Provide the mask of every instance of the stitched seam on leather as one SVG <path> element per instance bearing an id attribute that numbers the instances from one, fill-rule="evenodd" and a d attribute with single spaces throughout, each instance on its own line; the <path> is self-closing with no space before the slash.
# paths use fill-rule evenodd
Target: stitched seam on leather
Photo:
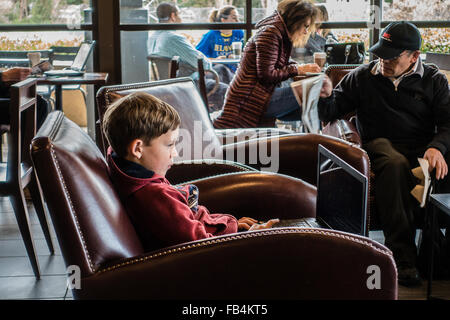
<path id="1" fill-rule="evenodd" d="M 92 272 L 96 272 L 96 270 L 93 264 L 84 238 L 83 233 L 81 230 L 76 212 L 74 208 L 72 200 L 60 168 L 58 160 L 55 153 L 53 144 L 51 144 L 51 153 L 55 163 L 59 179 L 63 185 L 64 189 L 64 192 L 67 197 L 69 201 L 71 212 L 75 220 L 77 231 L 80 235 L 84 251 L 86 255 L 87 259 L 89 263 L 89 266 Z"/>
<path id="2" fill-rule="evenodd" d="M 219 177 L 235 175 L 245 173 L 261 173 L 258 171 L 254 172 L 252 171 L 248 171 L 242 170 L 242 172 L 235 172 L 222 174 L 214 175 L 209 176 L 201 178 L 188 181 L 177 184 L 178 187 L 178 185 L 191 184 L 195 184 L 195 182 L 200 181 L 206 179 L 214 178 Z"/>
<path id="3" fill-rule="evenodd" d="M 313 229 L 283 228 L 278 229 L 274 229 L 249 233 L 244 233 L 223 238 L 214 239 L 202 241 L 202 242 L 189 245 L 184 245 L 180 247 L 163 251 L 147 256 L 131 260 L 121 263 L 99 270 L 98 273 L 104 273 L 110 271 L 129 265 L 131 265 L 174 253 L 189 250 L 193 248 L 210 246 L 209 245 L 232 241 L 273 234 L 307 233 L 312 234 L 319 234 L 327 236 L 349 240 L 370 247 L 376 251 L 392 259 L 393 260 L 392 252 L 385 250 L 374 245 L 370 242 L 345 234 L 340 234 L 328 231 L 324 229 Z M 396 269 L 395 262 L 393 267 Z"/>
<path id="4" fill-rule="evenodd" d="M 62 113 L 58 114 L 54 127 L 53 125 L 49 134 L 49 138 L 52 140 L 54 140 L 56 136 L 56 135 L 60 128 L 63 122 L 64 117 Z"/>

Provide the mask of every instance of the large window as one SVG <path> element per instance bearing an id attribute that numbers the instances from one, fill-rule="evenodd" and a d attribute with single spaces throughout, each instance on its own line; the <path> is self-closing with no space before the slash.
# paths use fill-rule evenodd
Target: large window
<path id="1" fill-rule="evenodd" d="M 215 8 L 219 8 L 223 5 L 231 5 L 236 7 L 241 21 L 245 18 L 245 0 L 218 1 L 204 0 L 183 0 L 179 1 L 172 1 L 172 3 L 176 3 L 176 4 L 180 10 L 180 16 L 182 20 L 182 23 L 214 23 L 214 21 L 210 21 L 209 18 L 211 13 Z M 156 9 L 160 3 L 165 2 L 171 2 L 171 1 L 157 0 L 120 0 L 120 20 L 122 24 L 157 24 L 158 20 L 156 12 Z"/>
<path id="2" fill-rule="evenodd" d="M 450 20 L 450 1 L 446 0 L 383 0 L 383 20 L 390 21 L 408 20 L 413 21 L 435 21 Z"/>
<path id="3" fill-rule="evenodd" d="M 0 0 L 0 24 L 65 24 L 74 28 L 86 22 L 86 18 L 90 13 L 91 9 L 91 0 L 5 0 Z"/>

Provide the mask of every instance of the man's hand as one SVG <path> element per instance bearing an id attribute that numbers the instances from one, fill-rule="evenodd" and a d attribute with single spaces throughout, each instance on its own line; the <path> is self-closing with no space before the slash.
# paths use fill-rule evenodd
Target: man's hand
<path id="1" fill-rule="evenodd" d="M 442 154 L 438 149 L 434 148 L 431 148 L 427 149 L 423 157 L 423 158 L 427 160 L 429 164 L 429 170 L 432 171 L 435 167 L 436 169 L 436 179 L 443 179 L 448 173 L 448 167 L 446 162 Z"/>
<path id="2" fill-rule="evenodd" d="M 2 72 L 2 81 L 5 82 L 10 83 L 14 83 L 19 82 L 27 78 L 31 73 L 31 68 L 18 67 L 14 67 L 14 68 L 9 69 Z"/>
<path id="3" fill-rule="evenodd" d="M 304 75 L 308 72 L 317 73 L 321 72 L 321 71 L 320 67 L 316 64 L 315 63 L 311 63 L 309 64 L 304 64 L 298 65 L 298 74 L 300 75 Z"/>
<path id="4" fill-rule="evenodd" d="M 325 75 L 323 81 L 322 87 L 321 89 L 320 96 L 321 98 L 325 98 L 329 97 L 332 93 L 333 87 L 332 88 L 332 83 L 329 77 Z"/>

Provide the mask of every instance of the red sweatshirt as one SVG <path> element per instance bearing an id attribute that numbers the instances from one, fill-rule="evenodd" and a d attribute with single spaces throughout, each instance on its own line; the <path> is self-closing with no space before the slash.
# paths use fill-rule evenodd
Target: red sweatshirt
<path id="1" fill-rule="evenodd" d="M 237 232 L 238 228 L 237 218 L 227 214 L 210 214 L 207 208 L 197 204 L 198 196 L 198 189 L 193 185 L 187 185 L 180 187 L 173 187 L 167 179 L 154 173 L 151 178 L 137 178 L 124 173 L 115 162 L 109 151 L 108 160 L 110 176 L 146 250 L 152 250 L 190 241 Z"/>

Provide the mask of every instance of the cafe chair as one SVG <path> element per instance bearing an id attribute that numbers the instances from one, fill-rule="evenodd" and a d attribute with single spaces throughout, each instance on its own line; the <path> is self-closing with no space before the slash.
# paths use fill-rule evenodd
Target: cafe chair
<path id="1" fill-rule="evenodd" d="M 198 58 L 197 63 L 197 69 L 193 68 L 191 65 L 181 62 L 179 56 L 175 56 L 171 58 L 163 57 L 156 55 L 149 55 L 148 59 L 150 63 L 151 79 L 156 80 L 162 80 L 180 77 L 186 77 L 198 72 L 197 86 L 208 112 L 209 113 L 214 111 L 215 104 L 211 106 L 208 102 L 208 98 L 218 93 L 224 97 L 228 86 L 220 83 L 219 75 L 214 69 L 208 70 L 204 70 L 204 61 L 202 57 Z M 215 82 L 214 86 L 208 90 L 206 82 L 207 74 L 210 74 Z M 220 90 L 220 93 L 216 91 Z"/>
<path id="2" fill-rule="evenodd" d="M 9 107 L 10 111 L 10 125 L 8 133 L 8 154 L 6 172 L 6 179 L 2 174 L 2 179 L 0 182 L 0 195 L 10 199 L 25 246 L 36 279 L 40 279 L 40 270 L 35 246 L 30 227 L 30 220 L 24 193 L 24 188 L 28 187 L 31 195 L 33 204 L 46 240 L 50 253 L 54 255 L 54 249 L 46 216 L 44 203 L 42 198 L 40 184 L 36 177 L 32 163 L 29 150 L 31 141 L 35 134 L 36 130 L 36 83 L 34 79 L 28 79 L 11 86 L 11 99 Z"/>
<path id="3" fill-rule="evenodd" d="M 150 64 L 151 78 L 153 80 L 163 80 L 178 77 L 189 76 L 193 73 L 197 71 L 195 68 L 185 63 L 181 63 L 179 56 L 175 56 L 171 58 L 150 54 L 148 58 Z"/>
<path id="4" fill-rule="evenodd" d="M 230 234 L 180 244 L 151 251 L 146 251 L 109 178 L 107 162 L 90 137 L 58 110 L 49 115 L 32 143 L 32 158 L 40 180 L 66 266 L 71 268 L 70 286 L 74 299 L 246 299 L 397 299 L 398 293 L 396 268 L 391 252 L 382 245 L 367 238 L 336 231 L 320 229 L 281 228 Z M 315 216 L 316 187 L 297 179 L 275 174 L 250 171 L 216 176 L 194 181 L 199 189 L 199 201 L 213 212 L 227 212 L 237 217 L 248 216 L 261 220 L 277 217 L 281 219 Z M 375 276 L 371 266 L 380 268 Z"/>

